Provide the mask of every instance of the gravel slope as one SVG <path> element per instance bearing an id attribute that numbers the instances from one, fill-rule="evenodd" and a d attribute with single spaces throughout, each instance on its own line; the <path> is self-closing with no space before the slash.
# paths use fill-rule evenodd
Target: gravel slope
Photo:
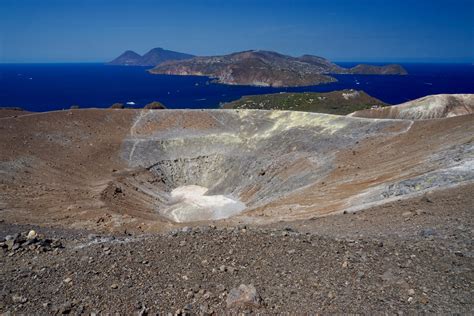
<path id="1" fill-rule="evenodd" d="M 353 214 L 337 215 L 310 221 L 293 222 L 263 227 L 227 227 L 203 226 L 173 231 L 167 234 L 135 236 L 96 236 L 84 231 L 38 228 L 39 233 L 60 238 L 65 248 L 39 253 L 30 250 L 4 251 L 0 258 L 2 268 L 0 272 L 0 311 L 13 314 L 100 313 L 142 314 L 167 313 L 195 313 L 204 314 L 242 311 L 256 313 L 294 312 L 343 313 L 451 313 L 470 314 L 474 311 L 472 289 L 474 280 L 472 239 L 473 235 L 474 186 L 468 186 L 443 191 L 420 198 L 398 202 Z M 230 291 L 241 284 L 254 285 L 259 299 L 258 305 L 240 305 L 228 307 L 227 300 Z M 3 234 L 28 230 L 32 227 L 1 224 Z"/>

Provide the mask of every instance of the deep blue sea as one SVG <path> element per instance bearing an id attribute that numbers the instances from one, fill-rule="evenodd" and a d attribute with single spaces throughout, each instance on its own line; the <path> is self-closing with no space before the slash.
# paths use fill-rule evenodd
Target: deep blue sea
<path id="1" fill-rule="evenodd" d="M 244 95 L 283 92 L 298 92 L 309 91 L 322 92 L 350 88 L 361 90 L 390 104 L 396 104 L 427 95 L 443 93 L 474 93 L 474 64 L 402 64 L 410 74 L 406 76 L 347 75 L 337 75 L 338 82 L 324 85 L 295 88 L 277 88 L 238 86 L 231 86 L 211 83 L 207 77 L 154 75 L 149 74 L 144 67 L 111 66 L 100 64 L 0 64 L 0 107 L 16 106 L 33 111 L 44 111 L 69 108 L 73 104 L 81 107 L 107 107 L 116 102 L 126 103 L 133 102 L 133 107 L 141 107 L 154 100 L 162 102 L 169 108 L 218 108 L 221 103 L 237 99 Z M 346 68 L 358 63 L 338 63 Z"/>

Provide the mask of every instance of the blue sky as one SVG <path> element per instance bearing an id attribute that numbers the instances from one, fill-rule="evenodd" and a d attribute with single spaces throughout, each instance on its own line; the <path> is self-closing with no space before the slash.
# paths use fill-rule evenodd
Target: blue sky
<path id="1" fill-rule="evenodd" d="M 93 62 L 110 60 L 128 48 L 142 54 L 155 46 L 200 55 L 215 55 L 250 49 L 260 49 L 273 50 L 291 55 L 312 54 L 323 56 L 335 61 L 403 61 L 474 62 L 474 0 L 454 0 L 448 1 L 428 0 L 360 0 L 356 1 L 342 0 L 274 0 L 270 1 L 262 0 L 193 0 L 134 1 L 112 0 L 0 0 L 0 62 Z"/>

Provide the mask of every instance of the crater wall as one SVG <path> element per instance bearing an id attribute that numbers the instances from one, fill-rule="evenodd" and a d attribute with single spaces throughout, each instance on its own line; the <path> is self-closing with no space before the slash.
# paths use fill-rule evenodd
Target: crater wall
<path id="1" fill-rule="evenodd" d="M 107 229 L 159 230 L 184 222 L 223 220 L 229 223 L 263 223 L 311 218 L 348 211 L 355 211 L 372 205 L 423 194 L 430 191 L 473 182 L 474 134 L 473 115 L 421 121 L 360 118 L 288 111 L 223 110 L 70 110 L 0 119 L 0 208 L 2 216 L 16 222 Z"/>

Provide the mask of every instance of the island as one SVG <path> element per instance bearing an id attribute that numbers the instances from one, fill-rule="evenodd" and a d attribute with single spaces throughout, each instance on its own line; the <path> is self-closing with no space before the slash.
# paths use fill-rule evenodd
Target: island
<path id="1" fill-rule="evenodd" d="M 304 55 L 300 57 L 294 57 L 271 51 L 249 50 L 220 56 L 198 57 L 182 60 L 167 61 L 157 65 L 148 72 L 155 74 L 178 75 L 190 75 L 207 76 L 215 79 L 215 82 L 232 85 L 244 85 L 278 87 L 290 87 L 318 85 L 337 81 L 332 74 L 397 75 L 406 75 L 407 71 L 402 66 L 394 64 L 382 66 L 366 65 L 358 65 L 352 68 L 344 68 L 322 57 L 309 55 Z"/>
<path id="2" fill-rule="evenodd" d="M 154 48 L 142 56 L 132 50 L 128 50 L 123 53 L 119 56 L 106 64 L 110 65 L 131 66 L 155 66 L 167 61 L 178 60 L 182 60 L 191 58 L 195 57 L 194 55 L 162 49 L 164 48 Z"/>
<path id="3" fill-rule="evenodd" d="M 387 104 L 369 95 L 363 91 L 359 91 L 350 89 L 345 90 L 319 93 L 314 92 L 294 93 L 280 93 L 244 96 L 237 100 L 223 104 L 221 108 L 228 109 L 249 109 L 272 110 L 286 110 L 312 112 L 341 115 L 346 115 L 353 112 L 362 110 L 385 107 Z"/>

